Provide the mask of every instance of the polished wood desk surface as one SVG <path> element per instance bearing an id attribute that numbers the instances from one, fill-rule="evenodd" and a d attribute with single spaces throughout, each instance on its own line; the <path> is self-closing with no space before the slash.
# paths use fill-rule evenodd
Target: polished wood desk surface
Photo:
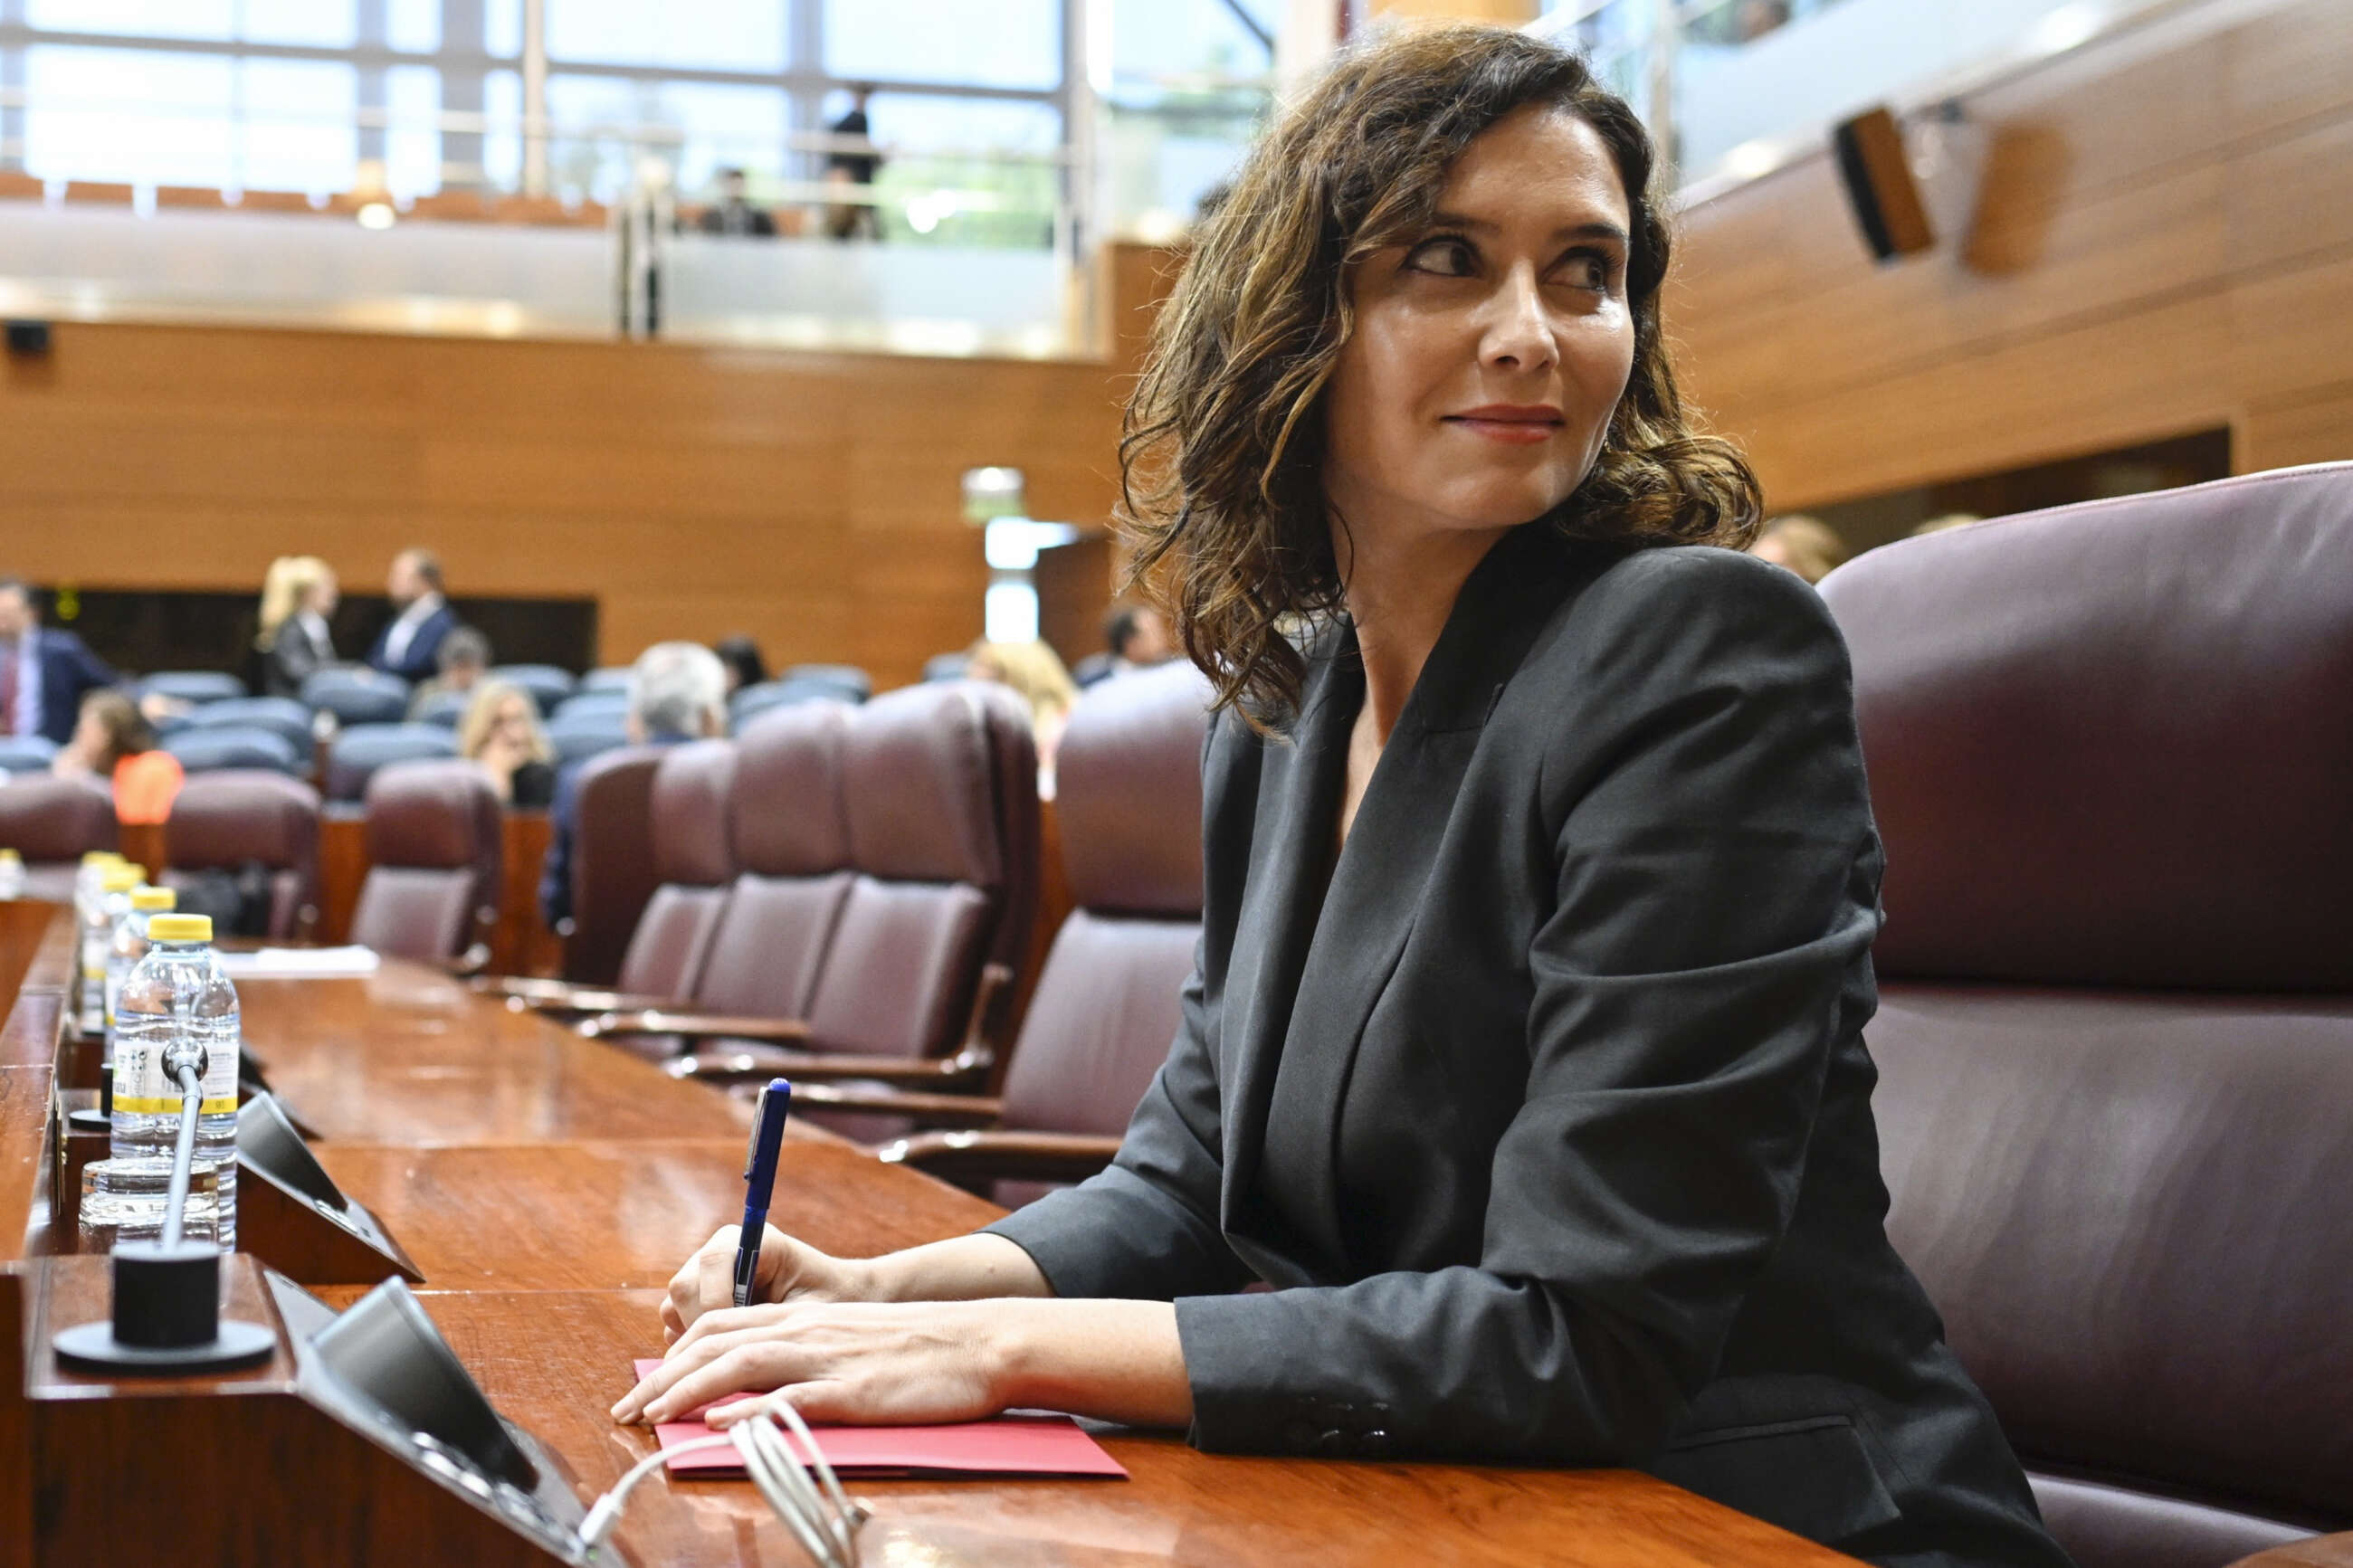
<path id="1" fill-rule="evenodd" d="M 496 1405 L 557 1454 L 585 1496 L 603 1490 L 653 1447 L 649 1433 L 612 1425 L 605 1410 L 628 1384 L 630 1359 L 659 1352 L 659 1289 L 690 1248 L 740 1213 L 745 1112 L 724 1098 L 413 965 L 388 963 L 371 979 L 241 983 L 246 1039 L 283 1100 L 322 1134 L 316 1152 L 341 1185 L 376 1215 L 427 1276 L 419 1298 Z M 1642 1475 L 1629 1472 L 1212 1457 L 1170 1435 L 1106 1432 L 1104 1444 L 1133 1473 L 1131 1482 L 869 1482 L 858 1489 L 877 1510 L 860 1542 L 868 1563 L 1546 1563 L 1600 1565 L 1830 1565 L 1852 1561 Z M 799 1129 L 785 1151 L 773 1212 L 776 1222 L 829 1250 L 861 1256 L 966 1232 L 999 1211 L 971 1195 L 872 1158 L 819 1129 Z M 805 1561 L 745 1482 L 653 1480 L 635 1493 L 618 1540 L 638 1563 L 799 1563 Z M 112 1385 L 60 1372 L 38 1347 L 23 1371 L 29 1388 L 49 1397 L 106 1394 Z M 71 1319 L 104 1312 L 97 1259 L 85 1259 L 51 1310 Z M 32 1182 L 0 1137 L 0 1202 L 29 1201 Z M 0 1094 L 47 1095 L 47 1067 L 0 1068 Z M 341 1307 L 363 1292 L 338 1287 L 319 1293 Z M 248 1375 L 264 1384 L 288 1369 L 274 1365 Z"/>

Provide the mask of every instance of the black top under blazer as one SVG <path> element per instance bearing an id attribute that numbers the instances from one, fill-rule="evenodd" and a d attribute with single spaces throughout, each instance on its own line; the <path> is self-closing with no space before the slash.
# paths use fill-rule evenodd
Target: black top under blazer
<path id="1" fill-rule="evenodd" d="M 1223 714 L 1205 748 L 1205 931 L 1176 1042 L 1107 1171 L 989 1226 L 1031 1254 L 1058 1296 L 1173 1300 L 1195 1407 L 1194 1442 L 1214 1450 L 1635 1466 L 1822 1542 L 1886 1564 L 2063 1564 L 1993 1415 L 1943 1342 L 1940 1320 L 1887 1240 L 1863 1026 L 1877 1003 L 1871 961 L 1881 879 L 1844 646 L 1820 598 L 1794 575 L 1727 550 L 1578 545 L 1540 522 L 1508 534 L 1469 577 L 1380 758 L 1337 862 L 1331 851 L 1364 676 L 1345 625 L 1314 652 L 1296 724 L 1272 741 Z"/>

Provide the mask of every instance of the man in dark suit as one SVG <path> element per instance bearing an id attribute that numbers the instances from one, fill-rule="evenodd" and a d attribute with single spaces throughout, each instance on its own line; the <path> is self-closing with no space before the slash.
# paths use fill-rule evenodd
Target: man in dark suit
<path id="1" fill-rule="evenodd" d="M 83 697 L 90 690 L 117 684 L 119 676 L 72 632 L 43 629 L 30 590 L 19 579 L 0 578 L 0 733 L 16 736 L 40 735 L 61 746 L 73 735 Z"/>
<path id="2" fill-rule="evenodd" d="M 396 610 L 396 617 L 379 635 L 367 656 L 367 663 L 380 672 L 398 676 L 413 684 L 433 677 L 437 669 L 437 657 L 443 639 L 459 622 L 444 596 L 442 570 L 437 558 L 426 550 L 411 548 L 395 557 L 387 577 L 386 595 Z"/>

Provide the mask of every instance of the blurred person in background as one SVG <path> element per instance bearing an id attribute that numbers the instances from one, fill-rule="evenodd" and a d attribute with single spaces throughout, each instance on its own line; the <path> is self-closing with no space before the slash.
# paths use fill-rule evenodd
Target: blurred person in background
<path id="1" fill-rule="evenodd" d="M 1055 752 L 1079 689 L 1054 650 L 1042 641 L 997 643 L 982 639 L 967 649 L 967 677 L 1006 685 L 1021 697 L 1030 710 L 1042 779 L 1051 779 Z"/>
<path id="2" fill-rule="evenodd" d="M 83 699 L 92 690 L 115 685 L 119 679 L 115 671 L 90 651 L 76 633 L 43 628 L 31 589 L 19 579 L 0 576 L 0 733 L 16 736 L 41 736 L 63 747 L 75 732 Z"/>
<path id="3" fill-rule="evenodd" d="M 1810 584 L 1817 584 L 1849 558 L 1851 552 L 1841 537 L 1829 525 L 1808 514 L 1786 514 L 1768 522 L 1757 539 L 1748 547 L 1748 553 L 1793 573 Z"/>
<path id="4" fill-rule="evenodd" d="M 416 719 L 429 701 L 448 692 L 471 693 L 483 680 L 492 659 L 492 648 L 486 636 L 475 628 L 459 625 L 443 638 L 436 658 L 437 675 L 416 689 L 409 709 L 409 718 Z"/>
<path id="5" fill-rule="evenodd" d="M 720 200 L 703 209 L 697 220 L 698 229 L 704 234 L 748 237 L 776 237 L 778 228 L 769 211 L 752 205 L 746 197 L 747 183 L 745 172 L 738 167 L 729 167 L 719 172 Z"/>
<path id="6" fill-rule="evenodd" d="M 395 557 L 388 573 L 385 592 L 396 614 L 369 651 L 366 661 L 374 668 L 415 683 L 429 679 L 436 671 L 440 643 L 459 625 L 456 613 L 446 602 L 442 570 L 437 557 L 427 551 L 410 547 Z"/>
<path id="7" fill-rule="evenodd" d="M 531 810 L 548 808 L 555 792 L 554 752 L 541 726 L 535 700 L 521 686 L 493 679 L 478 683 L 459 724 L 457 738 L 459 756 L 482 766 L 503 805 L 512 809 Z"/>
<path id="8" fill-rule="evenodd" d="M 158 747 L 154 729 L 134 702 L 120 689 L 93 689 L 83 698 L 72 734 L 52 762 L 52 771 L 59 776 L 93 776 L 107 779 L 111 786 L 118 819 L 125 824 L 158 824 L 165 821 L 185 777 L 177 758 Z"/>
<path id="9" fill-rule="evenodd" d="M 309 674 L 336 660 L 329 623 L 339 603 L 339 582 L 324 560 L 312 556 L 285 556 L 273 560 L 266 574 L 259 612 L 259 629 L 254 643 L 262 658 L 263 689 L 269 696 L 296 697 Z"/>
<path id="10" fill-rule="evenodd" d="M 736 635 L 723 638 L 712 647 L 724 669 L 729 697 L 746 687 L 762 684 L 769 679 L 764 657 L 755 641 L 747 636 Z"/>
<path id="11" fill-rule="evenodd" d="M 827 232 L 838 241 L 857 237 L 880 239 L 879 210 L 869 202 L 836 202 L 827 210 Z M 870 150 L 855 152 L 836 151 L 828 155 L 824 182 L 836 186 L 871 186 L 884 160 L 873 152 Z M 861 84 L 852 89 L 853 105 L 842 117 L 828 125 L 830 135 L 865 140 L 871 137 L 868 111 L 872 89 Z"/>
<path id="12" fill-rule="evenodd" d="M 1083 689 L 1116 675 L 1164 663 L 1181 653 L 1165 616 L 1151 605 L 1114 604 L 1104 621 L 1105 651 L 1082 659 L 1071 672 L 1077 685 Z"/>
<path id="13" fill-rule="evenodd" d="M 696 739 L 725 736 L 727 730 L 725 670 L 717 654 L 699 644 L 677 641 L 656 644 L 641 654 L 632 668 L 627 724 L 630 744 L 668 746 Z M 543 867 L 539 898 L 543 916 L 550 931 L 565 931 L 571 916 L 570 865 L 577 826 L 577 777 L 586 760 L 560 769 L 551 808 L 552 833 Z"/>

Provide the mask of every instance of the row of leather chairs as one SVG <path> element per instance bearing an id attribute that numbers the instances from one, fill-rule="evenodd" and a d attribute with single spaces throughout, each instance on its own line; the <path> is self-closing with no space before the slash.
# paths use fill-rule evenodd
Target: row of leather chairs
<path id="1" fill-rule="evenodd" d="M 369 871 L 353 917 L 350 939 L 391 954 L 427 962 L 479 963 L 496 915 L 503 868 L 501 806 L 482 771 L 461 762 L 421 762 L 386 767 L 371 780 L 364 805 Z M 316 922 L 320 797 L 309 785 L 274 772 L 226 771 L 192 776 L 180 791 L 164 827 L 164 884 L 185 889 L 208 872 L 259 873 L 267 888 L 266 936 L 281 940 L 308 936 Z M 95 780 L 34 775 L 0 783 L 0 847 L 16 848 L 26 864 L 27 894 L 69 901 L 79 860 L 87 852 L 119 847 L 111 794 Z"/>
<path id="2" fill-rule="evenodd" d="M 630 916 L 609 989 L 499 982 L 518 1001 L 581 1016 L 581 1031 L 669 1061 L 672 1071 L 729 1087 L 789 1072 L 804 1107 L 823 1108 L 838 1129 L 869 1139 L 923 1128 L 886 1152 L 977 1185 L 1081 1177 L 1103 1163 L 1174 1034 L 1177 994 L 1198 942 L 1200 901 L 1198 751 L 1207 724 L 1205 683 L 1187 666 L 1109 684 L 1073 711 L 1058 769 L 1061 863 L 1076 907 L 1056 935 L 1017 1042 L 1004 1039 L 1001 1001 L 1031 940 L 1038 858 L 1034 753 L 1027 715 L 998 687 L 942 682 L 889 695 L 860 710 L 813 705 L 768 715 L 736 740 L 597 760 L 582 775 L 575 955 L 611 949 L 621 912 Z M 1001 1198 L 1024 1199 L 1035 1187 L 1000 1185 Z"/>
<path id="3" fill-rule="evenodd" d="M 810 1080 L 853 1061 L 863 1072 L 969 1085 L 987 1076 L 986 1045 L 1030 937 L 1038 889 L 1039 814 L 1035 749 L 1027 710 L 1005 688 L 965 682 L 905 689 L 861 707 L 823 701 L 782 707 L 754 721 L 735 739 L 636 749 L 595 759 L 580 773 L 569 973 L 611 989 L 513 981 L 501 987 L 523 1003 L 588 1016 L 583 1030 L 659 1058 L 683 1053 L 677 1068 L 730 1077 L 701 1046 L 723 1039 L 730 1062 L 762 1046 L 733 1076 L 789 1058 L 798 1078 Z"/>

